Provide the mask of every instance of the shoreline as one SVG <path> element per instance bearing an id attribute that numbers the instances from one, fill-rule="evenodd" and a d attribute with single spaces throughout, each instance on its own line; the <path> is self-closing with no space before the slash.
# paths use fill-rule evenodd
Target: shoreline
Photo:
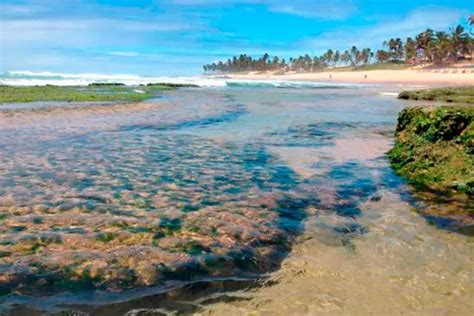
<path id="1" fill-rule="evenodd" d="M 267 72 L 231 73 L 218 76 L 216 75 L 210 77 L 213 78 L 225 77 L 230 79 L 251 80 L 282 80 L 315 81 L 326 81 L 348 83 L 367 83 L 371 84 L 376 83 L 399 84 L 420 84 L 430 86 L 447 86 L 474 85 L 474 69 L 458 69 L 418 70 L 411 69 L 407 70 L 395 70 L 341 71 L 330 71 L 314 73 L 292 73 L 278 74 L 274 72 Z"/>

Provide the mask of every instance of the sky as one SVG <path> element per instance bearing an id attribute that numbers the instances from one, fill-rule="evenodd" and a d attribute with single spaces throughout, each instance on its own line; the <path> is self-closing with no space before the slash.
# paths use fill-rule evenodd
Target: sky
<path id="1" fill-rule="evenodd" d="M 380 48 L 383 41 L 392 37 L 406 38 L 426 29 L 446 30 L 458 24 L 466 25 L 467 15 L 474 13 L 474 1 L 458 0 L 388 0 L 382 1 L 358 0 L 132 0 L 0 0 L 0 72 L 19 70 L 65 72 L 74 73 L 99 73 L 153 75 L 189 75 L 201 73 L 203 64 L 246 53 L 256 57 L 266 52 L 286 58 L 307 53 L 311 55 L 321 54 L 329 48 L 344 50 L 351 46 Z"/>

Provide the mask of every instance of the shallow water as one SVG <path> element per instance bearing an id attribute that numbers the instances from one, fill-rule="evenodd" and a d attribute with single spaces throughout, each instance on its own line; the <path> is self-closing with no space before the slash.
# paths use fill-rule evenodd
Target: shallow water
<path id="1" fill-rule="evenodd" d="M 284 89 L 261 86 L 176 91 L 168 93 L 160 101 L 118 105 L 100 104 L 84 106 L 23 106 L 0 114 L 0 296 L 4 310 L 17 315 L 48 311 L 77 310 L 102 315 L 178 312 L 212 314 L 243 314 L 255 311 L 271 314 L 312 314 L 324 312 L 338 314 L 396 313 L 465 314 L 472 309 L 474 251 L 471 237 L 437 228 L 412 210 L 420 206 L 400 179 L 392 173 L 384 155 L 391 145 L 397 114 L 406 104 L 383 92 L 397 91 L 397 87 L 328 86 L 315 89 Z"/>

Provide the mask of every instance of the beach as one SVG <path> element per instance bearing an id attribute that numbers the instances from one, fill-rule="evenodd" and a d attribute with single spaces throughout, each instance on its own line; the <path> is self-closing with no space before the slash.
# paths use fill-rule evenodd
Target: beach
<path id="1" fill-rule="evenodd" d="M 198 315 L 202 316 L 289 315 L 473 315 L 474 306 L 474 14 L 469 1 L 400 1 L 386 6 L 364 1 L 254 0 L 84 1 L 1 0 L 0 65 L 0 316 L 76 315 L 81 316 Z"/>
<path id="2" fill-rule="evenodd" d="M 329 81 L 349 83 L 365 83 L 369 84 L 386 83 L 407 85 L 444 86 L 474 85 L 474 68 L 460 68 L 458 69 L 449 69 L 427 70 L 419 69 L 397 70 L 379 70 L 357 71 L 337 71 L 339 70 L 310 73 L 298 73 L 290 72 L 282 74 L 277 72 L 254 72 L 227 74 L 225 76 L 233 79 L 252 80 L 286 80 L 309 81 Z"/>

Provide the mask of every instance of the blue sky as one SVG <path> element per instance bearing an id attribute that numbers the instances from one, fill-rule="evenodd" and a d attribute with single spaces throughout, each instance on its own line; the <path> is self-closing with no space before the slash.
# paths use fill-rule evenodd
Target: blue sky
<path id="1" fill-rule="evenodd" d="M 235 54 L 246 53 L 257 56 L 265 52 L 285 57 L 308 53 L 319 54 L 328 48 L 345 49 L 351 46 L 379 48 L 384 40 L 391 37 L 407 37 L 428 28 L 444 30 L 460 23 L 465 25 L 467 15 L 474 12 L 474 1 L 461 0 L 399 0 L 395 1 L 343 0 L 182 0 L 26 0 L 22 1 L 0 0 L 0 72 L 12 70 L 105 73 L 126 73 L 146 75 L 187 75 L 200 73 L 202 64 L 230 57 Z"/>

